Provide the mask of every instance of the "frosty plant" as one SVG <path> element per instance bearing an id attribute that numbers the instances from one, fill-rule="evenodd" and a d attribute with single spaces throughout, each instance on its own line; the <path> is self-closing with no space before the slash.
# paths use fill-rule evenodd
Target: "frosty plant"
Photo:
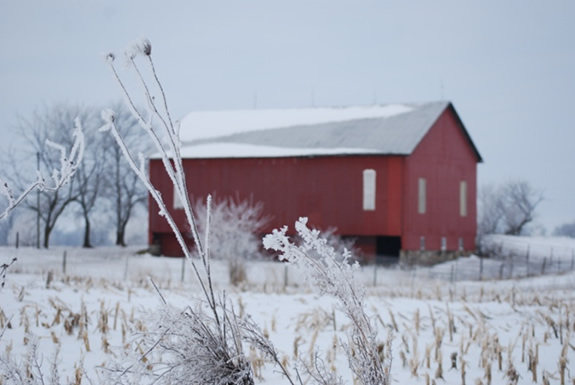
<path id="1" fill-rule="evenodd" d="M 253 384 L 255 376 L 249 360 L 244 353 L 244 344 L 259 351 L 280 369 L 288 383 L 295 385 L 296 381 L 292 377 L 269 340 L 249 316 L 239 317 L 223 293 L 215 293 L 212 282 L 210 259 L 213 252 L 221 253 L 237 246 L 234 241 L 220 236 L 221 226 L 212 227 L 212 198 L 208 197 L 201 223 L 202 231 L 190 203 L 180 149 L 179 126 L 171 119 L 166 98 L 151 56 L 152 47 L 148 39 L 143 39 L 126 52 L 126 59 L 142 88 L 146 109 L 138 109 L 130 93 L 115 67 L 115 55 L 107 54 L 107 62 L 141 128 L 152 139 L 167 174 L 173 184 L 175 196 L 182 204 L 187 222 L 186 234 L 179 228 L 164 202 L 160 193 L 151 182 L 147 172 L 147 159 L 141 154 L 133 155 L 119 132 L 114 111 L 107 110 L 102 113 L 105 124 L 101 131 L 110 131 L 131 167 L 143 182 L 171 228 L 194 272 L 203 293 L 203 300 L 182 310 L 172 308 L 158 291 L 164 305 L 160 311 L 152 315 L 147 330 L 142 332 L 138 346 L 140 353 L 137 357 L 129 357 L 130 362 L 112 363 L 106 372 L 114 383 L 130 382 L 128 375 L 138 384 L 148 380 L 154 383 L 188 383 L 228 385 Z M 363 308 L 363 290 L 353 282 L 353 267 L 347 264 L 348 253 L 342 263 L 335 259 L 333 249 L 327 246 L 325 240 L 318 239 L 319 232 L 307 230 L 303 219 L 295 226 L 304 240 L 303 246 L 297 247 L 288 242 L 285 229 L 266 237 L 266 246 L 283 252 L 287 260 L 310 269 L 309 273 L 321 292 L 335 295 L 342 303 L 342 308 L 354 325 L 346 345 L 350 366 L 362 385 L 388 384 L 390 357 L 385 357 L 385 345 L 376 343 L 377 334 Z M 316 384 L 333 385 L 333 376 L 322 366 L 320 360 L 315 360 L 306 370 Z M 187 230 L 191 233 L 196 250 L 191 250 L 186 244 Z M 142 57 L 149 75 L 145 76 L 136 61 L 137 57 Z M 309 257 L 305 252 L 314 248 L 322 258 L 316 259 Z M 213 250 L 209 247 L 215 239 L 226 244 Z M 302 383 L 298 372 L 297 383 Z M 215 205 L 216 212 L 222 207 Z"/>
<path id="2" fill-rule="evenodd" d="M 206 234 L 208 226 L 212 229 L 210 251 L 212 257 L 227 260 L 229 269 L 230 281 L 235 286 L 246 280 L 245 265 L 245 260 L 257 258 L 260 254 L 261 239 L 257 236 L 269 219 L 263 215 L 263 206 L 261 202 L 255 204 L 247 200 L 241 201 L 237 199 L 225 198 L 213 203 L 211 210 L 210 223 L 206 222 L 208 207 L 199 199 L 195 205 L 195 211 L 198 216 L 198 227 L 201 234 Z"/>
<path id="3" fill-rule="evenodd" d="M 108 54 L 106 58 L 112 72 L 123 93 L 128 105 L 140 126 L 153 142 L 174 187 L 175 195 L 182 203 L 188 227 L 196 249 L 190 250 L 185 241 L 187 235 L 180 230 L 158 191 L 152 184 L 147 172 L 147 160 L 143 154 L 132 154 L 118 129 L 114 112 L 106 109 L 102 114 L 105 124 L 101 130 L 111 132 L 131 167 L 142 181 L 160 208 L 160 214 L 165 217 L 191 266 L 203 293 L 203 302 L 183 310 L 172 309 L 164 299 L 164 308 L 150 320 L 151 325 L 141 338 L 145 348 L 131 364 L 112 367 L 108 373 L 115 383 L 123 383 L 129 373 L 138 383 L 146 378 L 156 383 L 185 383 L 191 380 L 203 384 L 254 384 L 254 377 L 252 368 L 243 350 L 243 343 L 247 343 L 262 351 L 278 364 L 289 380 L 289 374 L 282 365 L 275 350 L 267 338 L 263 337 L 256 325 L 250 321 L 237 316 L 222 293 L 217 294 L 213 288 L 210 261 L 211 197 L 207 198 L 204 237 L 199 236 L 198 224 L 190 203 L 180 149 L 179 127 L 170 116 L 166 96 L 157 75 L 151 55 L 152 46 L 147 39 L 142 39 L 124 54 L 126 59 L 142 88 L 146 106 L 145 110 L 138 109 L 124 82 L 115 68 L 115 54 Z M 142 58 L 152 80 L 148 81 L 136 61 L 137 56 Z M 158 92 L 159 98 L 153 96 L 152 92 Z"/>
<path id="4" fill-rule="evenodd" d="M 80 120 L 76 118 L 75 123 L 75 128 L 73 132 L 74 142 L 69 152 L 66 151 L 65 147 L 60 144 L 47 140 L 46 145 L 60 152 L 60 167 L 51 171 L 51 180 L 49 183 L 38 169 L 36 182 L 31 183 L 20 195 L 15 196 L 7 182 L 0 176 L 0 192 L 7 198 L 8 202 L 7 207 L 0 214 L 0 220 L 8 216 L 12 210 L 26 198 L 30 193 L 36 189 L 46 191 L 55 192 L 70 181 L 76 171 L 82 160 L 84 152 L 84 136 Z"/>
<path id="5" fill-rule="evenodd" d="M 309 283 L 316 287 L 321 294 L 331 295 L 339 300 L 341 311 L 350 319 L 352 327 L 349 333 L 347 342 L 342 343 L 347 355 L 350 367 L 359 382 L 364 385 L 389 384 L 391 361 L 391 341 L 389 337 L 386 343 L 378 342 L 377 329 L 365 312 L 363 299 L 365 295 L 364 288 L 356 283 L 354 272 L 359 266 L 356 261 L 353 265 L 348 262 L 351 256 L 347 249 L 343 254 L 343 261 L 338 261 L 338 255 L 319 231 L 307 228 L 307 218 L 301 218 L 294 224 L 297 233 L 302 240 L 301 245 L 294 244 L 287 235 L 287 227 L 273 231 L 273 233 L 264 237 L 264 247 L 280 252 L 280 259 L 297 266 L 306 277 Z M 316 360 L 315 365 L 322 364 Z M 313 253 L 320 257 L 312 257 Z"/>
<path id="6" fill-rule="evenodd" d="M 56 192 L 63 186 L 68 183 L 75 173 L 82 160 L 84 152 L 84 136 L 80 119 L 75 119 L 75 128 L 73 132 L 74 142 L 69 152 L 60 144 L 47 140 L 46 145 L 60 152 L 60 167 L 51 171 L 51 182 L 48 182 L 42 173 L 38 169 L 36 181 L 32 183 L 19 195 L 15 196 L 12 190 L 6 181 L 0 175 L 0 193 L 4 195 L 8 202 L 5 208 L 0 214 L 0 220 L 6 218 L 16 206 L 22 202 L 30 193 L 36 189 L 43 191 Z M 7 269 L 17 260 L 14 257 L 11 262 L 0 265 L 0 290 L 4 287 L 6 274 Z"/>

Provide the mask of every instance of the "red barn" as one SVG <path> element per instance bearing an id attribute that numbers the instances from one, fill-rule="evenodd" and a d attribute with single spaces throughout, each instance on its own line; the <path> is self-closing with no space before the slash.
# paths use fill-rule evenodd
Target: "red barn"
<path id="1" fill-rule="evenodd" d="M 335 227 L 340 235 L 353 238 L 367 256 L 397 256 L 408 262 L 428 263 L 475 251 L 476 223 L 476 195 L 477 165 L 482 159 L 452 104 L 444 101 L 418 104 L 399 104 L 364 107 L 234 111 L 220 112 L 194 112 L 183 118 L 181 125 L 182 153 L 189 191 L 195 199 L 211 195 L 263 202 L 265 214 L 272 218 L 266 231 L 286 225 L 293 229 L 294 222 L 301 216 L 308 216 L 310 225 L 321 229 Z M 156 203 L 151 201 L 149 222 L 150 240 L 160 244 L 163 255 L 176 256 L 182 254 L 164 218 L 159 217 Z M 183 214 L 173 199 L 173 189 L 159 160 L 150 160 L 150 176 L 184 230 Z"/>

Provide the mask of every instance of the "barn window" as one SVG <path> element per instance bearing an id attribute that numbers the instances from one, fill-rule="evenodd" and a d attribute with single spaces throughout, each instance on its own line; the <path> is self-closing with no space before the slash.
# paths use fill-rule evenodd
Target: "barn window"
<path id="1" fill-rule="evenodd" d="M 441 250 L 444 251 L 447 249 L 447 242 L 446 237 L 442 237 L 441 240 Z"/>
<path id="2" fill-rule="evenodd" d="M 426 179 L 424 178 L 419 178 L 418 185 L 418 213 L 421 214 L 425 214 L 426 212 Z"/>
<path id="3" fill-rule="evenodd" d="M 176 209 L 183 209 L 183 204 L 177 192 L 177 190 L 174 185 L 173 200 L 173 208 Z"/>
<path id="4" fill-rule="evenodd" d="M 376 171 L 372 169 L 365 169 L 363 172 L 363 210 L 368 211 L 375 211 L 376 184 Z"/>
<path id="5" fill-rule="evenodd" d="M 420 238 L 420 250 L 423 251 L 425 250 L 425 238 L 426 237 L 422 236 Z"/>
<path id="6" fill-rule="evenodd" d="M 460 184 L 460 216 L 462 217 L 466 217 L 467 215 L 467 184 L 465 181 L 461 181 Z"/>
<path id="7" fill-rule="evenodd" d="M 462 251 L 464 250 L 464 242 L 462 237 L 459 237 L 459 250 Z"/>

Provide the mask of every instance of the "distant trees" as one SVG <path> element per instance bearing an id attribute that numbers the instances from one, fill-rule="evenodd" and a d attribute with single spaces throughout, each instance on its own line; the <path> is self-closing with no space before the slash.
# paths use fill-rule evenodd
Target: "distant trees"
<path id="1" fill-rule="evenodd" d="M 68 135 L 63 142 L 55 142 L 53 138 L 31 135 L 30 140 L 36 150 L 37 167 L 35 180 L 23 182 L 22 164 L 19 168 L 14 167 L 14 172 L 11 178 L 0 176 L 0 192 L 2 196 L 0 200 L 0 220 L 6 219 L 17 206 L 25 203 L 30 194 L 36 190 L 37 194 L 36 210 L 39 214 L 41 205 L 40 194 L 58 196 L 60 191 L 71 185 L 71 181 L 83 159 L 85 145 L 83 129 L 80 119 L 74 119 L 69 122 L 74 124 L 73 130 L 68 130 Z M 47 201 L 49 212 L 58 214 L 57 200 Z M 44 151 L 46 147 L 51 147 L 56 156 L 56 161 L 47 163 L 46 159 L 51 159 L 48 151 Z M 8 237 L 10 229 L 7 225 L 2 227 L 2 235 L 5 242 Z M 8 223 L 12 227 L 15 222 L 12 216 Z M 43 171 L 47 171 L 50 177 L 46 178 Z M 14 186 L 21 192 L 14 193 Z M 43 163 L 45 170 L 40 167 Z M 11 163 L 14 165 L 14 158 Z M 40 162 L 44 159 L 44 163 Z"/>
<path id="2" fill-rule="evenodd" d="M 21 205 L 40 216 L 42 246 L 48 249 L 54 228 L 65 212 L 82 220 L 83 228 L 82 247 L 92 247 L 91 235 L 94 218 L 101 219 L 105 216 L 109 222 L 113 222 L 116 229 L 116 244 L 126 246 L 125 237 L 126 227 L 135 207 L 146 200 L 146 189 L 129 170 L 128 165 L 109 136 L 98 131 L 103 122 L 100 116 L 100 108 L 87 108 L 73 105 L 61 104 L 38 110 L 30 118 L 20 118 L 18 129 L 24 137 L 26 145 L 19 153 L 13 154 L 5 162 L 11 164 L 11 174 L 6 176 L 17 191 L 23 191 L 31 182 L 30 173 L 21 173 L 22 162 L 35 163 L 41 173 L 51 172 L 57 168 L 65 154 L 61 151 L 73 145 L 72 129 L 75 119 L 84 127 L 86 144 L 83 160 L 77 167 L 76 173 L 70 183 L 63 188 L 55 190 L 47 189 L 39 189 L 38 196 L 28 196 Z M 145 152 L 150 148 L 145 141 L 138 141 L 138 135 L 131 128 L 136 123 L 126 108 L 118 108 L 118 127 L 130 133 L 126 137 L 133 147 Z M 58 143 L 56 151 L 43 151 L 46 140 Z M 0 229 L 6 236 L 10 233 L 9 229 Z"/>
<path id="3" fill-rule="evenodd" d="M 543 193 L 536 189 L 527 180 L 510 180 L 499 186 L 491 185 L 483 186 L 479 192 L 478 201 L 478 235 L 495 234 L 520 235 L 525 233 L 527 225 L 533 222 L 536 216 L 536 210 L 538 206 L 544 199 Z"/>
<path id="4" fill-rule="evenodd" d="M 29 174 L 20 172 L 25 159 L 35 159 L 38 172 L 45 174 L 57 169 L 62 162 L 71 162 L 75 159 L 65 159 L 64 148 L 73 146 L 74 137 L 72 137 L 74 121 L 81 125 L 85 124 L 89 117 L 88 111 L 79 107 L 72 107 L 60 105 L 41 111 L 37 111 L 28 119 L 20 119 L 19 129 L 28 145 L 20 154 L 24 159 L 12 158 L 12 174 L 10 178 L 14 186 L 20 191 L 24 191 L 31 182 Z M 73 179 L 67 185 L 59 189 L 54 190 L 39 188 L 39 197 L 28 197 L 23 202 L 23 206 L 39 215 L 41 220 L 43 247 L 48 248 L 50 241 L 50 237 L 57 222 L 67 207 L 77 200 L 78 196 L 77 182 Z M 47 143 L 59 143 L 53 145 L 57 151 L 43 151 Z"/>
<path id="5" fill-rule="evenodd" d="M 560 226 L 559 226 L 554 230 L 553 235 L 558 236 L 563 236 L 575 238 L 575 221 L 572 221 L 574 222 L 564 224 Z"/>
<path id="6" fill-rule="evenodd" d="M 126 227 L 136 207 L 146 202 L 148 193 L 144 185 L 131 169 L 122 152 L 121 148 L 117 146 L 112 136 L 100 133 L 105 144 L 107 165 L 104 181 L 104 192 L 110 206 L 115 227 L 115 244 L 119 246 L 126 246 Z M 140 135 L 139 125 L 137 120 L 125 106 L 124 104 L 116 103 L 113 108 L 116 114 L 115 118 L 118 129 L 127 146 L 137 152 L 145 154 L 151 152 L 152 146 L 147 135 Z"/>

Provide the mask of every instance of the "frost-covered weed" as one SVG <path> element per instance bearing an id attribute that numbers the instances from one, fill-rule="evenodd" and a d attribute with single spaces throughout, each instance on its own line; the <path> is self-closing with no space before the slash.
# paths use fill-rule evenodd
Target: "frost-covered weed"
<path id="1" fill-rule="evenodd" d="M 237 199 L 225 198 L 213 203 L 211 208 L 210 223 L 207 223 L 207 205 L 201 200 L 197 201 L 194 208 L 198 218 L 198 229 L 203 239 L 210 228 L 210 253 L 213 258 L 228 260 L 230 281 L 235 287 L 246 280 L 245 260 L 261 258 L 260 248 L 261 240 L 258 235 L 269 219 L 263 215 L 263 206 L 261 202 L 255 204 L 247 200 L 241 201 Z"/>
<path id="2" fill-rule="evenodd" d="M 140 383 L 169 384 L 184 384 L 193 379 L 193 383 L 221 385 L 248 385 L 254 383 L 251 366 L 243 351 L 242 341 L 236 339 L 240 332 L 233 329 L 240 326 L 233 320 L 234 314 L 224 314 L 227 310 L 222 307 L 222 321 L 216 321 L 203 309 L 189 307 L 183 310 L 166 305 L 147 317 L 148 329 L 137 341 L 143 352 L 139 357 L 138 361 L 145 364 L 139 370 L 138 379 Z M 137 362 L 121 372 L 122 376 L 136 366 Z M 220 330 L 218 322 L 223 322 Z"/>
<path id="3" fill-rule="evenodd" d="M 31 385 L 58 385 L 62 383 L 60 377 L 58 367 L 59 363 L 59 348 L 58 346 L 50 363 L 50 373 L 47 374 L 42 371 L 43 359 L 39 352 L 39 342 L 38 337 L 27 333 L 28 349 L 25 359 L 16 361 L 14 357 L 0 352 L 0 371 L 3 375 L 0 378 L 0 383 L 4 385 L 20 385 L 24 384 Z"/>
<path id="4" fill-rule="evenodd" d="M 69 151 L 61 144 L 46 140 L 46 145 L 56 150 L 60 153 L 60 161 L 59 168 L 51 169 L 51 182 L 48 182 L 39 170 L 36 171 L 37 175 L 36 181 L 32 183 L 19 195 L 15 196 L 12 190 L 6 181 L 0 175 L 0 192 L 8 201 L 7 206 L 0 213 L 0 220 L 8 216 L 11 211 L 27 197 L 30 193 L 36 189 L 47 191 L 55 192 L 68 183 L 74 175 L 83 159 L 85 143 L 83 129 L 80 120 L 76 118 L 75 123 L 75 128 L 72 134 L 74 142 Z"/>
<path id="5" fill-rule="evenodd" d="M 147 319 L 147 329 L 134 342 L 138 347 L 138 353 L 129 357 L 123 362 L 110 363 L 104 373 L 116 383 L 191 383 L 222 385 L 245 385 L 254 383 L 254 374 L 248 358 L 244 353 L 244 344 L 260 352 L 277 366 L 291 385 L 296 383 L 268 338 L 248 315 L 241 317 L 234 312 L 224 294 L 216 293 L 213 287 L 210 262 L 213 254 L 235 260 L 239 254 L 250 253 L 241 234 L 225 230 L 231 226 L 253 233 L 263 225 L 260 206 L 250 207 L 247 203 L 221 202 L 213 207 L 209 196 L 204 210 L 200 207 L 192 208 L 180 150 L 179 125 L 173 122 L 169 112 L 166 96 L 157 75 L 151 54 L 151 43 L 145 38 L 126 51 L 125 59 L 141 84 L 147 109 L 143 111 L 138 109 L 114 65 L 115 55 L 107 54 L 107 62 L 139 124 L 153 141 L 169 178 L 173 184 L 175 197 L 182 203 L 189 233 L 195 246 L 194 250 L 188 248 L 186 240 L 188 234 L 178 227 L 160 193 L 152 183 L 147 172 L 147 161 L 142 154 L 133 154 L 119 132 L 114 112 L 106 109 L 102 114 L 105 124 L 102 130 L 111 132 L 133 170 L 143 182 L 171 228 L 193 270 L 202 290 L 203 298 L 192 306 L 180 310 L 169 307 L 163 296 L 164 306 Z M 350 254 L 346 250 L 342 260 L 336 258 L 334 250 L 316 231 L 307 229 L 305 220 L 301 219 L 295 226 L 303 241 L 302 246 L 295 246 L 287 239 L 286 228 L 264 238 L 265 247 L 281 251 L 285 259 L 304 268 L 321 293 L 333 295 L 340 300 L 343 310 L 353 324 L 347 343 L 342 344 L 347 351 L 350 366 L 360 383 L 367 385 L 388 385 L 391 356 L 386 356 L 385 345 L 377 343 L 377 331 L 364 311 L 364 289 L 354 281 L 353 273 L 358 264 L 348 264 Z M 306 370 L 314 383 L 325 385 L 342 382 L 324 367 L 323 362 L 316 358 Z M 147 81 L 135 59 L 142 56 L 152 79 Z M 318 254 L 316 259 L 309 256 L 312 251 Z M 296 368 L 297 382 L 302 383 Z M 203 212 L 198 222 L 197 211 Z"/>
<path id="6" fill-rule="evenodd" d="M 142 86 L 147 109 L 143 111 L 138 109 L 114 65 L 115 55 L 107 54 L 107 61 L 118 83 L 133 114 L 144 131 L 153 141 L 163 163 L 166 172 L 174 187 L 175 194 L 182 203 L 187 224 L 195 249 L 190 249 L 186 243 L 187 234 L 177 226 L 160 193 L 152 183 L 147 172 L 147 161 L 142 154 L 133 154 L 118 130 L 114 112 L 108 109 L 101 114 L 105 122 L 102 131 L 110 131 L 131 167 L 145 185 L 160 209 L 160 214 L 165 217 L 191 266 L 203 293 L 202 300 L 187 309 L 177 310 L 170 308 L 164 299 L 164 307 L 158 310 L 159 317 L 148 318 L 149 325 L 141 340 L 148 350 L 127 358 L 127 362 L 113 363 L 103 373 L 115 376 L 115 383 L 179 383 L 192 381 L 199 384 L 245 385 L 254 383 L 254 376 L 247 358 L 243 350 L 243 344 L 257 341 L 256 347 L 268 351 L 274 350 L 267 338 L 258 335 L 258 330 L 231 311 L 224 295 L 216 293 L 213 287 L 211 271 L 212 236 L 211 231 L 212 212 L 211 197 L 207 199 L 203 235 L 199 232 L 197 216 L 191 205 L 180 150 L 179 126 L 173 122 L 169 112 L 166 96 L 157 75 L 151 55 L 151 44 L 146 38 L 126 51 L 126 59 Z M 136 62 L 137 56 L 144 56 L 152 81 L 147 81 Z M 159 99 L 152 95 L 154 91 L 159 93 Z M 285 374 L 290 376 L 278 362 Z"/>
<path id="7" fill-rule="evenodd" d="M 263 214 L 263 204 L 250 202 L 246 200 L 242 201 L 227 198 L 212 202 L 209 227 L 211 231 L 211 240 L 210 249 L 212 258 L 229 259 L 239 259 L 243 260 L 256 258 L 260 256 L 260 250 L 261 240 L 258 235 L 268 220 Z M 208 229 L 206 204 L 199 199 L 194 206 L 198 219 L 198 229 L 203 236 Z"/>
<path id="8" fill-rule="evenodd" d="M 391 342 L 389 337 L 386 343 L 378 340 L 377 329 L 366 313 L 364 303 L 365 289 L 354 279 L 354 272 L 359 267 L 358 263 L 348 263 L 351 256 L 348 251 L 344 251 L 343 255 L 339 256 L 319 231 L 307 228 L 307 218 L 300 218 L 295 224 L 295 228 L 302 241 L 300 245 L 294 244 L 287 235 L 287 226 L 264 237 L 264 247 L 281 253 L 279 258 L 298 267 L 311 285 L 317 288 L 320 293 L 334 296 L 340 301 L 340 308 L 353 324 L 346 343 L 341 343 L 346 351 L 350 368 L 360 382 L 365 385 L 388 384 L 390 376 L 391 358 L 390 350 Z M 312 363 L 317 367 L 322 367 L 320 362 Z M 315 372 L 322 373 L 321 369 Z"/>

